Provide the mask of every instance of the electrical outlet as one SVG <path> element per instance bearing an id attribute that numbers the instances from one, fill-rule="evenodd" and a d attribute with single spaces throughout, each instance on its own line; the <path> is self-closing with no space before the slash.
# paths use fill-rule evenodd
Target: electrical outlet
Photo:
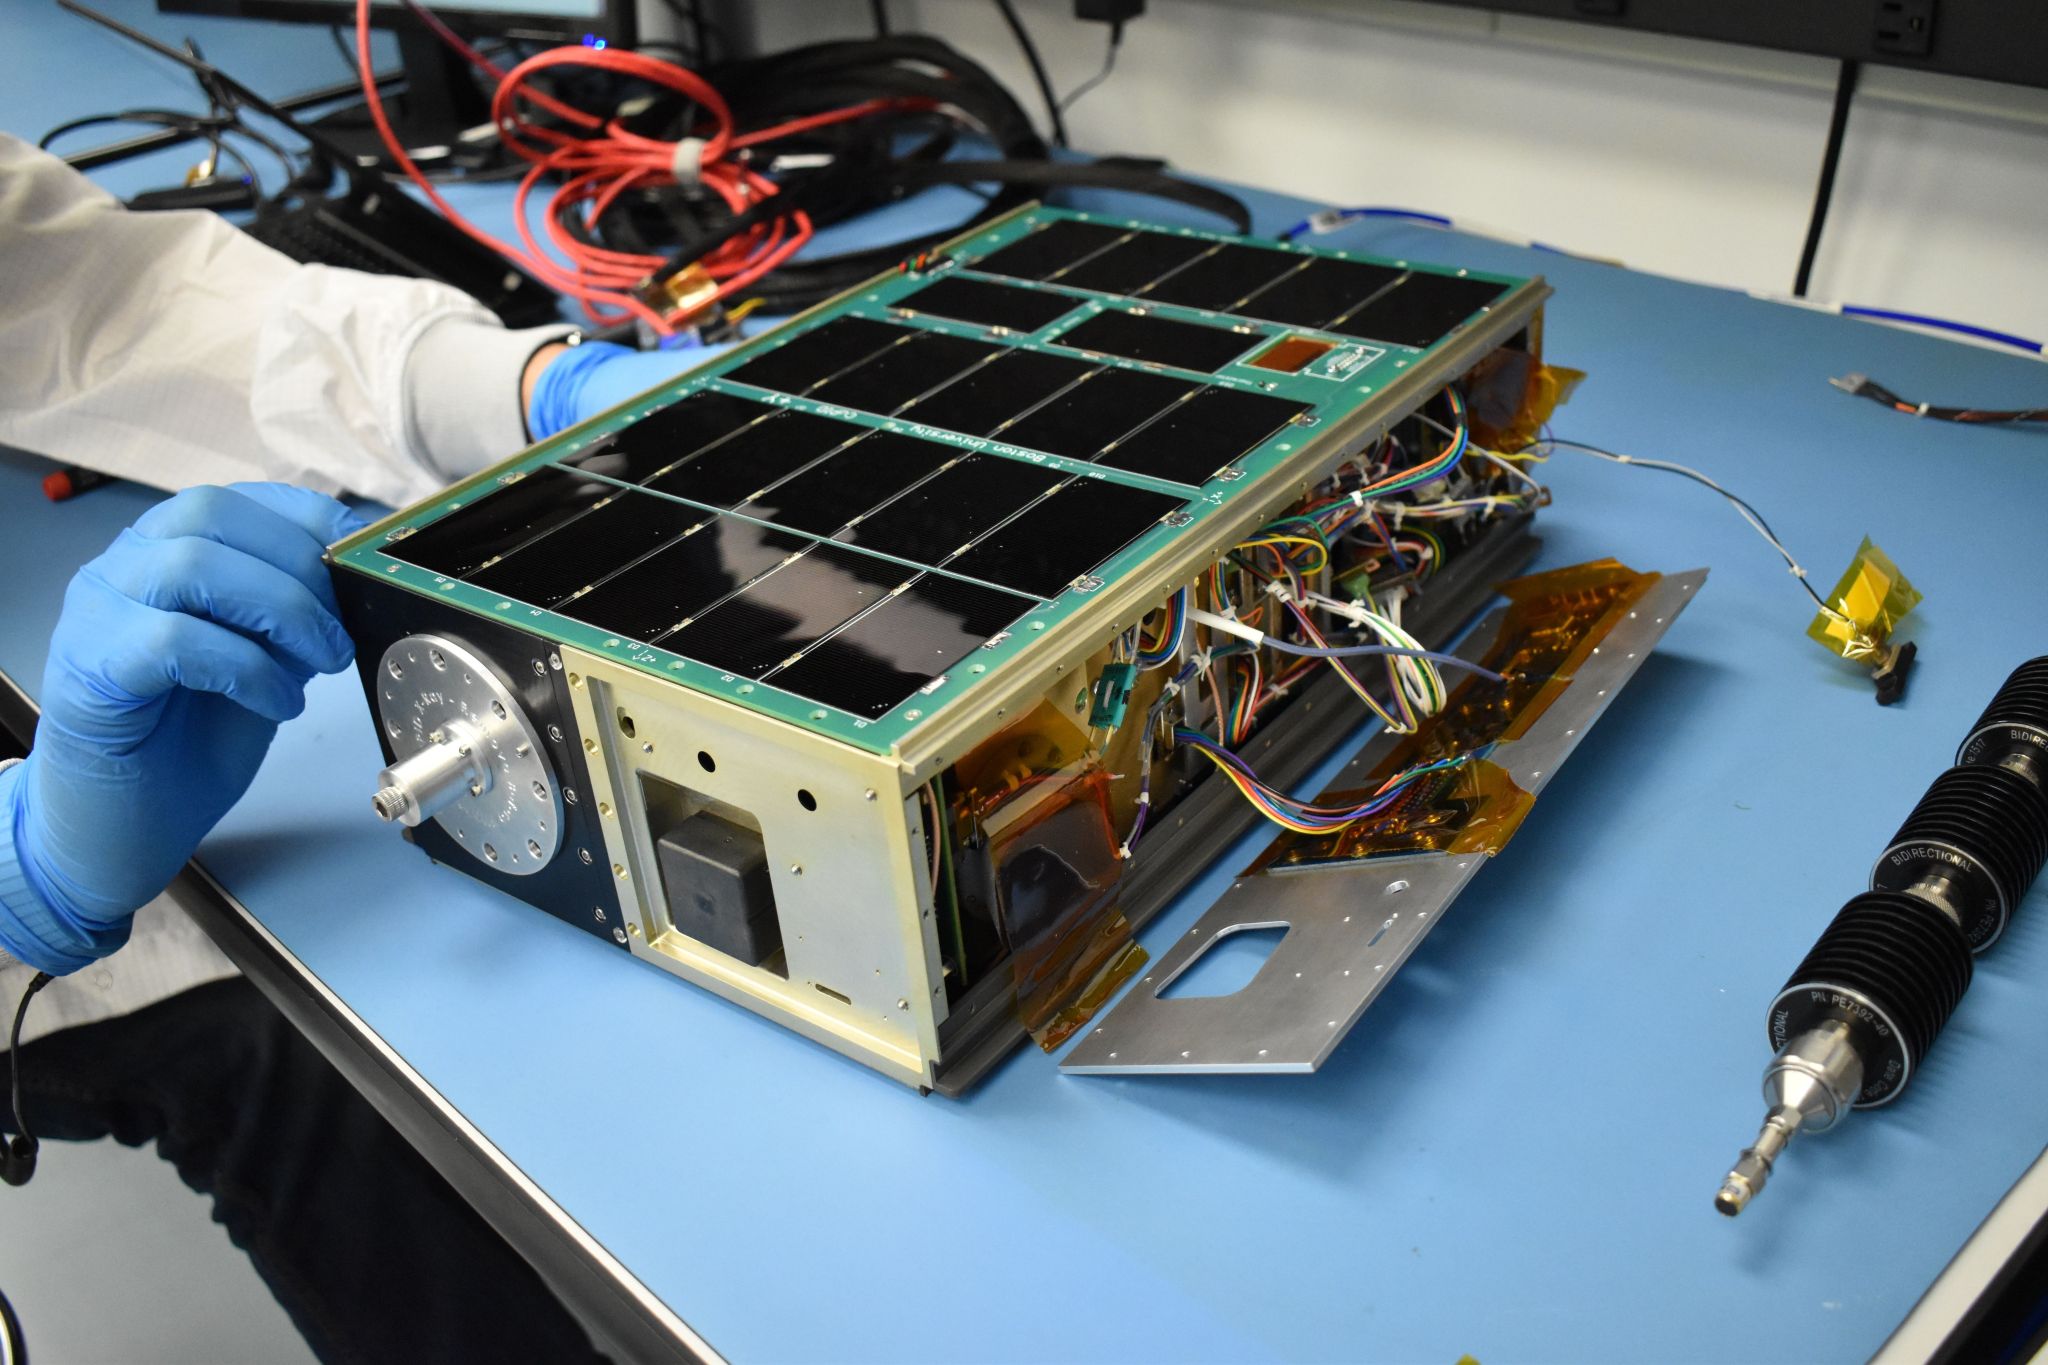
<path id="1" fill-rule="evenodd" d="M 1878 53 L 1891 55 L 1924 56 L 1930 52 L 1936 0 L 1877 0 L 1873 46 Z"/>

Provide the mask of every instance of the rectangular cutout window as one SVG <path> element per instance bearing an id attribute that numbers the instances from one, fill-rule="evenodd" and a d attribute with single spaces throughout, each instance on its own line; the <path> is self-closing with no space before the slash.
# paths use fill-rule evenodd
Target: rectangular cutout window
<path id="1" fill-rule="evenodd" d="M 1335 348 L 1336 342 L 1305 336 L 1291 335 L 1282 338 L 1246 362 L 1253 367 L 1279 372 L 1293 373 Z"/>

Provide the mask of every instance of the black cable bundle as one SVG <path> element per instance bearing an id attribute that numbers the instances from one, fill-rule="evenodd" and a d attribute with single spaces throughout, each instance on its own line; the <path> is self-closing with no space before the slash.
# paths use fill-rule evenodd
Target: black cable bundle
<path id="1" fill-rule="evenodd" d="M 1989 409 L 1943 406 L 1908 401 L 1860 372 L 1829 380 L 1832 385 L 1852 395 L 1871 399 L 1906 415 L 1967 424 L 2002 424 L 2048 422 L 2048 406 L 2023 409 Z"/>

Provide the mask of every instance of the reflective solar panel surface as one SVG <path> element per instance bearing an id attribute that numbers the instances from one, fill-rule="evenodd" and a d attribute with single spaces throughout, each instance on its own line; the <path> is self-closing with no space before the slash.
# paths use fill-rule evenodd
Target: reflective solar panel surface
<path id="1" fill-rule="evenodd" d="M 1255 478 L 1362 403 L 1406 363 L 1489 307 L 1519 283 L 1038 209 L 787 325 L 643 401 L 507 462 L 490 481 L 411 508 L 383 542 L 345 551 L 345 562 L 582 646 L 609 649 L 667 677 L 851 734 L 886 720 L 897 731 L 1057 627 L 1089 594 L 1199 527 Z M 1321 337 L 1316 361 L 1289 372 L 1255 364 L 1274 342 L 1306 331 Z"/>

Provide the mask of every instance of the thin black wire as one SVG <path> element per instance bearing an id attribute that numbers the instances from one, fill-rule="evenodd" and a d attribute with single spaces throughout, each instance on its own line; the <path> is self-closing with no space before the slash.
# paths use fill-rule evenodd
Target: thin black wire
<path id="1" fill-rule="evenodd" d="M 1845 137 L 1847 123 L 1861 65 L 1854 59 L 1844 59 L 1841 63 L 1813 207 L 1792 290 L 1796 297 L 1806 296 L 1828 214 Z"/>
<path id="2" fill-rule="evenodd" d="M 1119 22 L 1110 25 L 1107 47 L 1103 66 L 1096 74 L 1069 92 L 1058 104 L 1062 115 L 1080 99 L 1104 83 L 1113 72 L 1122 39 L 1123 24 Z"/>
<path id="3" fill-rule="evenodd" d="M 26 1123 L 23 1108 L 19 1059 L 20 1041 L 26 1015 L 31 999 L 53 979 L 48 973 L 38 971 L 23 992 L 13 1021 L 8 1050 L 10 1078 L 11 1107 L 17 1135 L 32 1152 L 37 1144 Z"/>
<path id="4" fill-rule="evenodd" d="M 993 0 L 996 6 L 1012 32 L 1027 62 L 1048 112 L 1053 142 L 1062 148 L 1069 145 L 1060 103 L 1056 95 L 1045 65 L 1012 0 Z"/>
<path id="5" fill-rule="evenodd" d="M 329 25 L 328 31 L 335 47 L 348 69 L 351 76 L 359 76 L 359 66 L 352 44 L 339 25 Z"/>
<path id="6" fill-rule="evenodd" d="M 288 181 L 297 173 L 297 166 L 274 143 L 241 127 L 229 118 L 185 114 L 178 111 L 146 109 L 83 117 L 61 124 L 44 134 L 38 145 L 45 150 L 60 137 L 77 130 L 110 124 L 131 123 L 172 129 L 193 138 L 205 140 L 216 163 L 223 156 L 232 161 L 260 194 L 263 186 L 253 165 L 241 151 L 223 139 L 229 133 L 246 137 L 273 152 L 279 159 Z"/>
<path id="7" fill-rule="evenodd" d="M 891 31 L 890 19 L 887 6 L 887 0 L 871 0 L 871 8 L 877 37 L 885 37 L 890 35 Z"/>

